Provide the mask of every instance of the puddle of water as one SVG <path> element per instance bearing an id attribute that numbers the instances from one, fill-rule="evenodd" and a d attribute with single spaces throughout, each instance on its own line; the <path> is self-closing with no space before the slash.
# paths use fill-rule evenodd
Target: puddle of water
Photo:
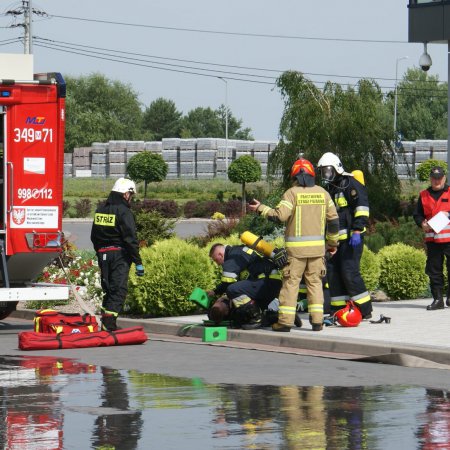
<path id="1" fill-rule="evenodd" d="M 9 450 L 42 449 L 184 449 L 381 449 L 417 448 L 426 449 L 450 448 L 450 396 L 447 392 L 410 386 L 355 387 L 219 385 L 204 384 L 200 379 L 187 379 L 91 366 L 67 359 L 52 357 L 0 357 L 0 448 Z"/>

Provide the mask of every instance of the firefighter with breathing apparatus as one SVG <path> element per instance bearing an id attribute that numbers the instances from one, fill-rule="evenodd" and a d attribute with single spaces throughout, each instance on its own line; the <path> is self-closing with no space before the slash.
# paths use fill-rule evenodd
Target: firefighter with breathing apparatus
<path id="1" fill-rule="evenodd" d="M 285 244 L 288 257 L 288 263 L 283 269 L 282 287 L 279 297 L 279 304 L 278 322 L 272 325 L 273 331 L 289 332 L 294 324 L 299 286 L 303 275 L 307 289 L 308 309 L 313 331 L 321 331 L 323 326 L 323 296 L 322 279 L 326 271 L 324 259 L 326 250 L 333 254 L 336 250 L 338 237 L 338 217 L 334 203 L 326 190 L 315 184 L 315 172 L 311 163 L 305 159 L 299 159 L 293 164 L 290 174 L 292 182 L 292 187 L 286 191 L 278 205 L 274 209 L 262 204 L 257 200 L 253 200 L 249 205 L 249 209 L 256 212 L 270 220 L 285 222 Z"/>
<path id="2" fill-rule="evenodd" d="M 367 191 L 362 177 L 358 180 L 362 173 L 346 173 L 339 157 L 331 152 L 327 152 L 320 158 L 318 165 L 323 183 L 335 203 L 339 218 L 339 247 L 335 255 L 328 260 L 327 267 L 331 298 L 331 312 L 334 313 L 347 306 L 347 302 L 352 302 L 360 309 L 363 319 L 371 319 L 372 307 L 371 299 L 360 272 L 360 261 L 364 247 L 363 238 L 368 223 L 369 213 L 369 205 Z"/>
<path id="3" fill-rule="evenodd" d="M 269 258 L 264 256 L 254 249 L 246 245 L 239 245 L 231 246 L 218 243 L 212 246 L 209 253 L 210 258 L 223 268 L 220 282 L 215 289 L 207 293 L 210 298 L 218 297 L 210 308 L 208 313 L 209 319 L 218 324 L 223 320 L 231 320 L 233 325 L 248 330 L 261 327 L 261 314 L 272 300 L 277 297 L 281 287 L 281 276 L 274 262 Z"/>

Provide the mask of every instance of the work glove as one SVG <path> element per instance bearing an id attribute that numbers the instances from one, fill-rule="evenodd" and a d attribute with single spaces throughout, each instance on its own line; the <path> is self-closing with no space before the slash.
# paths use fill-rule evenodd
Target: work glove
<path id="1" fill-rule="evenodd" d="M 144 266 L 141 264 L 137 265 L 136 266 L 136 275 L 140 277 L 144 276 Z"/>
<path id="2" fill-rule="evenodd" d="M 281 248 L 283 249 L 275 249 L 274 251 L 275 255 L 272 258 L 273 261 L 275 265 L 278 269 L 280 269 L 287 265 L 288 262 L 288 258 L 287 253 L 285 248 Z"/>
<path id="3" fill-rule="evenodd" d="M 360 233 L 353 233 L 350 238 L 349 243 L 350 246 L 355 247 L 359 246 L 361 243 L 362 242 Z"/>

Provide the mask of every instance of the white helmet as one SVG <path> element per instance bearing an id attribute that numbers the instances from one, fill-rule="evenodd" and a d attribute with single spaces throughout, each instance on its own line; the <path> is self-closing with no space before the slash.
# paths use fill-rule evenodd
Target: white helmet
<path id="1" fill-rule="evenodd" d="M 350 173 L 345 172 L 341 161 L 338 156 L 330 152 L 327 152 L 322 156 L 318 162 L 317 166 L 320 170 L 323 179 L 327 181 L 333 181 L 337 174 L 339 175 L 354 176 Z"/>
<path id="2" fill-rule="evenodd" d="M 136 186 L 134 182 L 134 181 L 122 177 L 122 178 L 117 179 L 113 186 L 112 191 L 122 193 L 130 192 L 131 193 L 136 193 Z"/>

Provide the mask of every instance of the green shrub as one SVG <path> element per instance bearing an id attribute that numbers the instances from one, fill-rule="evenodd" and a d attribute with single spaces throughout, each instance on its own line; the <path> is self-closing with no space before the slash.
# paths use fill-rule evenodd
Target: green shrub
<path id="1" fill-rule="evenodd" d="M 145 243 L 145 245 L 150 246 L 155 242 L 159 240 L 168 239 L 174 236 L 175 219 L 167 219 L 160 213 L 156 211 L 150 211 L 140 210 L 135 216 L 137 235 L 138 240 Z"/>
<path id="2" fill-rule="evenodd" d="M 378 253 L 382 248 L 386 246 L 386 241 L 384 237 L 379 233 L 373 233 L 366 235 L 364 238 L 364 242 L 368 249 L 374 253 Z"/>
<path id="3" fill-rule="evenodd" d="M 429 159 L 420 163 L 416 170 L 416 174 L 418 179 L 423 182 L 429 180 L 430 176 L 431 168 L 435 166 L 439 166 L 443 168 L 445 173 L 447 173 L 447 163 L 443 161 L 433 159 Z"/>
<path id="4" fill-rule="evenodd" d="M 365 243 L 369 248 L 371 250 L 377 253 L 381 248 L 387 245 L 391 245 L 397 243 L 403 243 L 418 248 L 423 248 L 423 233 L 411 217 L 399 217 L 397 221 L 396 220 L 379 222 L 375 223 L 375 231 L 369 234 L 365 238 Z"/>
<path id="5" fill-rule="evenodd" d="M 379 284 L 380 272 L 381 272 L 379 259 L 375 253 L 373 252 L 365 245 L 363 253 L 361 258 L 360 269 L 362 277 L 368 290 L 371 291 L 375 290 Z"/>
<path id="6" fill-rule="evenodd" d="M 188 300 L 191 293 L 196 286 L 205 289 L 210 289 L 214 287 L 214 267 L 207 254 L 204 250 L 181 239 L 174 238 L 168 240 L 158 241 L 151 247 L 141 249 L 141 256 L 145 270 L 145 277 L 137 277 L 132 269 L 130 273 L 129 290 L 127 305 L 127 311 L 138 314 L 147 314 L 153 317 L 186 315 L 195 312 L 198 308 L 194 302 Z"/>
<path id="7" fill-rule="evenodd" d="M 401 243 L 397 243 L 383 248 L 378 255 L 381 270 L 380 277 L 380 287 L 385 291 L 387 295 L 393 299 L 413 299 L 422 296 L 427 288 L 428 282 L 428 278 L 425 273 L 426 256 L 423 250 L 414 248 Z"/>

